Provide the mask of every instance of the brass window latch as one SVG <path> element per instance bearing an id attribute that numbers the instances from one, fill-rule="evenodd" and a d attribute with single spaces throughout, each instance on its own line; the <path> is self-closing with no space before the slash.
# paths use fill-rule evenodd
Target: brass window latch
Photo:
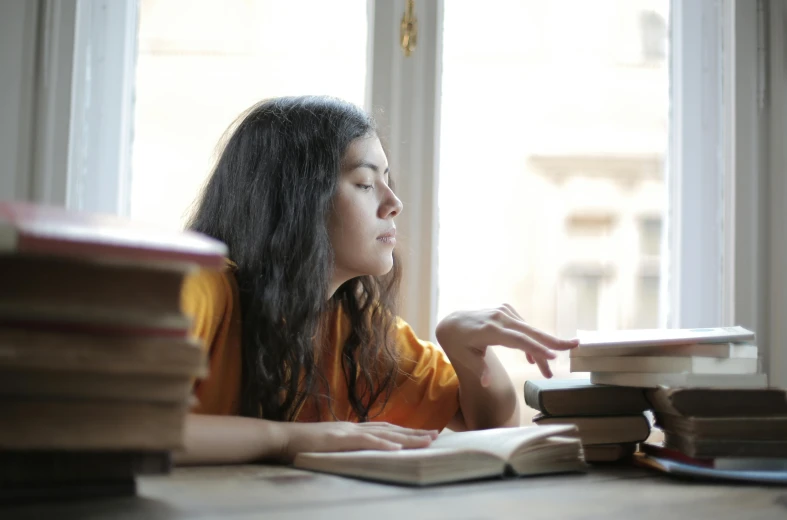
<path id="1" fill-rule="evenodd" d="M 407 5 L 401 21 L 400 28 L 401 46 L 404 52 L 405 57 L 410 57 L 413 51 L 415 50 L 417 42 L 417 19 L 415 15 L 415 11 L 414 0 L 407 0 Z"/>

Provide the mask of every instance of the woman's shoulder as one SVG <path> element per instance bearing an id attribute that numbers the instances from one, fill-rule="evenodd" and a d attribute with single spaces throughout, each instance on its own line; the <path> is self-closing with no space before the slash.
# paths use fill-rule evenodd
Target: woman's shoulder
<path id="1" fill-rule="evenodd" d="M 218 270 L 210 269 L 198 269 L 189 273 L 185 279 L 181 293 L 181 300 L 184 311 L 189 312 L 206 300 L 219 304 L 233 300 L 237 293 L 237 285 L 234 272 L 237 266 L 228 258 L 224 267 Z"/>
<path id="2" fill-rule="evenodd" d="M 420 338 L 410 324 L 398 315 L 395 319 L 394 331 L 397 345 L 401 355 L 405 358 L 419 357 L 425 354 L 431 355 L 433 354 L 438 355 L 442 354 L 442 349 L 432 342 Z"/>

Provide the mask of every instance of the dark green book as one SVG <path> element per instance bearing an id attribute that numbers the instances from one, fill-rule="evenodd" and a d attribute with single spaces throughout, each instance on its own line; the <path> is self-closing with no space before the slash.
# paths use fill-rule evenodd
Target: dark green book
<path id="1" fill-rule="evenodd" d="M 83 481 L 89 483 L 133 480 L 136 475 L 152 475 L 169 473 L 171 466 L 170 452 L 78 451 L 20 451 L 0 450 L 0 487 L 7 487 L 33 485 L 41 487 L 45 484 L 53 486 L 63 484 L 73 485 Z"/>
<path id="2" fill-rule="evenodd" d="M 623 443 L 634 443 L 643 441 L 650 435 L 650 422 L 643 413 L 632 415 L 569 416 L 548 416 L 540 414 L 533 417 L 533 422 L 538 425 L 571 424 L 575 425 L 579 431 L 579 436 L 583 445 L 589 445 Z"/>
<path id="3" fill-rule="evenodd" d="M 581 379 L 549 379 L 527 380 L 524 390 L 526 404 L 548 416 L 581 416 L 604 415 L 632 415 L 639 414 L 651 407 L 642 388 L 592 384 L 588 378 Z"/>
<path id="4" fill-rule="evenodd" d="M 136 495 L 136 482 L 134 478 L 126 478 L 128 479 L 93 482 L 95 481 L 85 481 L 53 484 L 47 483 L 12 485 L 0 486 L 0 506 L 20 504 L 39 504 L 43 502 L 64 501 L 105 498 L 127 497 Z"/>

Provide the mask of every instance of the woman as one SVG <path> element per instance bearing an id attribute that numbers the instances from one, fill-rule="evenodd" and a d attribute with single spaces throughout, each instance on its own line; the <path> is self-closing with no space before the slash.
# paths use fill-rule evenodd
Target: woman
<path id="1" fill-rule="evenodd" d="M 387 450 L 428 446 L 442 428 L 475 429 L 517 425 L 520 420 L 515 388 L 488 344 L 519 349 L 550 378 L 549 362 L 558 350 L 573 348 L 577 342 L 562 341 L 528 326 L 512 307 L 451 314 L 437 326 L 436 336 L 445 353 L 416 337 L 410 327 L 396 316 L 395 300 L 401 271 L 394 251 L 396 240 L 395 218 L 403 209 L 394 192 L 386 157 L 371 118 L 352 104 L 326 97 L 292 97 L 265 101 L 250 109 L 231 133 L 200 200 L 190 227 L 227 243 L 230 259 L 224 272 L 202 272 L 188 280 L 183 295 L 184 310 L 194 317 L 194 330 L 209 351 L 210 374 L 194 386 L 199 403 L 187 417 L 185 451 L 177 457 L 180 463 L 226 463 L 265 460 L 290 461 L 299 451 Z"/>

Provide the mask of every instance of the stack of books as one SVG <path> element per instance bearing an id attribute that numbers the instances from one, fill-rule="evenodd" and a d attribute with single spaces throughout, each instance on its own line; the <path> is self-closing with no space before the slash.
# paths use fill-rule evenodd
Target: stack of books
<path id="1" fill-rule="evenodd" d="M 628 458 L 635 452 L 637 443 L 646 439 L 650 433 L 650 421 L 644 412 L 651 407 L 641 388 L 634 388 L 594 385 L 587 379 L 552 379 L 548 380 L 528 380 L 525 385 L 525 403 L 540 412 L 532 419 L 537 425 L 558 424 L 575 424 L 578 429 L 586 462 L 610 462 Z"/>
<path id="2" fill-rule="evenodd" d="M 183 446 L 183 428 L 194 379 L 204 374 L 206 365 L 201 346 L 189 336 L 190 320 L 181 312 L 180 295 L 183 279 L 195 268 L 221 268 L 227 249 L 221 242 L 191 233 L 161 231 L 135 225 L 115 217 L 88 215 L 59 209 L 15 203 L 0 203 L 0 420 L 0 500 L 127 494 L 135 492 L 135 474 L 169 472 L 171 452 Z"/>
<path id="3" fill-rule="evenodd" d="M 767 376 L 761 372 L 754 332 L 739 326 L 695 329 L 668 329 L 579 332 L 580 345 L 570 353 L 571 372 L 590 372 L 590 382 L 601 388 L 616 388 L 643 391 L 653 413 L 656 427 L 663 433 L 663 441 L 642 442 L 634 459 L 636 463 L 683 476 L 786 483 L 787 479 L 787 397 L 783 389 L 767 388 Z"/>
<path id="4" fill-rule="evenodd" d="M 753 343 L 755 336 L 753 332 L 739 326 L 731 327 L 692 329 L 651 329 L 579 332 L 580 345 L 570 352 L 570 372 L 590 372 L 591 383 L 598 384 L 651 388 L 659 387 L 763 388 L 767 386 L 767 376 L 760 372 L 757 346 Z"/>
<path id="5" fill-rule="evenodd" d="M 647 396 L 653 407 L 657 425 L 664 433 L 664 441 L 660 443 L 643 443 L 637 456 L 638 463 L 665 471 L 725 478 L 743 478 L 755 480 L 787 482 L 787 393 L 782 389 L 773 388 L 761 389 L 660 388 L 647 391 Z"/>

